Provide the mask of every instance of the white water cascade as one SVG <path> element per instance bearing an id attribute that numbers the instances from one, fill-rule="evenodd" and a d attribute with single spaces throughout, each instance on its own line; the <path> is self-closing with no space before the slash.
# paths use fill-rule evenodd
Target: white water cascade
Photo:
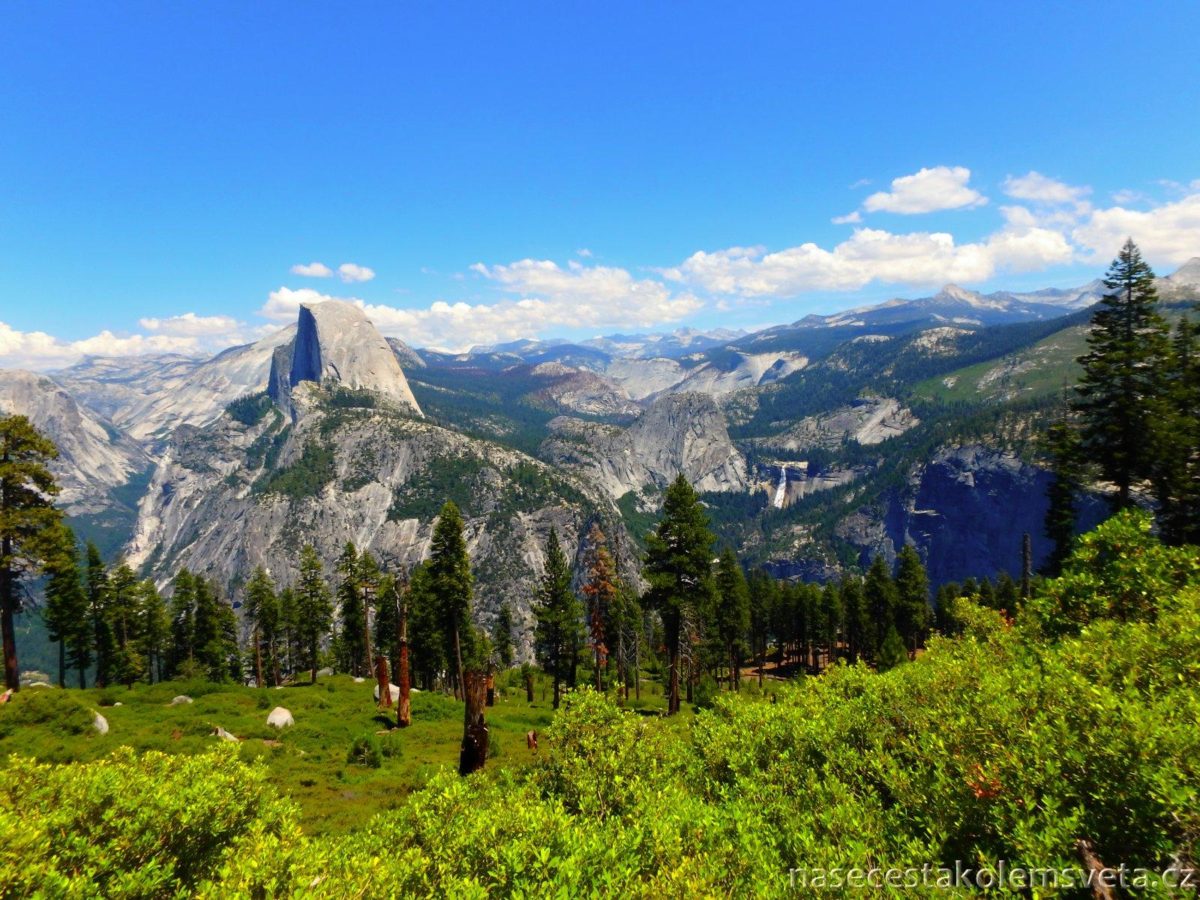
<path id="1" fill-rule="evenodd" d="M 777 509 L 783 508 L 787 488 L 788 478 L 788 470 L 786 466 L 782 466 L 780 478 L 773 500 L 773 507 Z"/>

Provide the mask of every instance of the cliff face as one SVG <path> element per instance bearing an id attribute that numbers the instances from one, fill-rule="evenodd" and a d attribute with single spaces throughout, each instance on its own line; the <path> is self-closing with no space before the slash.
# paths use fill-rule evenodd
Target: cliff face
<path id="1" fill-rule="evenodd" d="M 62 489 L 57 502 L 71 515 L 92 515 L 108 511 L 116 504 L 110 497 L 111 491 L 124 485 L 149 467 L 150 461 L 139 446 L 98 415 L 82 407 L 60 386 L 49 377 L 20 370 L 0 370 L 0 415 L 24 415 L 59 448 L 59 457 L 50 466 Z"/>
<path id="2" fill-rule="evenodd" d="M 1043 530 L 1051 474 L 1006 452 L 977 444 L 941 449 L 927 463 L 915 468 L 906 487 L 893 495 L 881 506 L 856 511 L 841 522 L 836 534 L 861 550 L 860 562 L 865 566 L 880 553 L 892 563 L 903 543 L 913 543 L 924 559 L 932 585 L 1006 571 L 1017 578 L 1021 570 L 1023 534 L 1031 535 L 1035 569 L 1044 562 L 1052 547 Z M 1095 498 L 1084 501 L 1079 528 L 1086 531 L 1105 517 L 1104 503 Z"/>
<path id="3" fill-rule="evenodd" d="M 711 397 L 699 394 L 676 394 L 658 400 L 626 430 L 564 417 L 551 422 L 552 436 L 541 446 L 542 457 L 575 471 L 615 498 L 650 485 L 663 487 L 681 473 L 700 491 L 747 491 L 751 484 L 745 461 L 730 439 L 725 420 Z"/>
<path id="4" fill-rule="evenodd" d="M 371 391 L 390 401 L 399 408 L 419 415 L 420 411 L 392 347 L 358 307 L 341 301 L 328 301 L 300 308 L 295 337 L 288 345 L 281 346 L 272 356 L 268 392 L 282 408 L 294 413 L 293 394 L 298 385 L 306 382 L 321 383 L 329 379 L 351 389 Z"/>
<path id="5" fill-rule="evenodd" d="M 489 626 L 504 601 L 511 607 L 520 635 L 532 634 L 531 603 L 543 565 L 542 552 L 552 528 L 566 548 L 579 547 L 594 520 L 615 540 L 625 576 L 636 580 L 628 541 L 611 504 L 594 490 L 518 452 L 478 440 L 389 409 L 330 407 L 327 393 L 311 383 L 297 385 L 295 398 L 303 413 L 294 424 L 274 409 L 252 426 L 225 416 L 206 428 L 180 428 L 143 499 L 129 559 L 164 584 L 183 566 L 220 580 L 234 596 L 256 566 L 266 567 L 283 585 L 295 578 L 300 547 L 311 542 L 331 573 L 334 562 L 347 540 L 376 554 L 390 569 L 409 568 L 428 556 L 434 521 L 444 501 L 452 498 L 463 511 L 476 586 L 475 612 L 478 623 Z"/>

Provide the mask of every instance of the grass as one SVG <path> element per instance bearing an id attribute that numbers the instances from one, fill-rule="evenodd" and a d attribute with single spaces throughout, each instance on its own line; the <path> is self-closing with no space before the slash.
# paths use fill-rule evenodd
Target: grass
<path id="1" fill-rule="evenodd" d="M 357 683 L 347 675 L 322 677 L 315 686 L 305 684 L 276 689 L 175 681 L 124 688 L 91 689 L 25 688 L 0 708 L 0 755 L 18 753 L 56 764 L 87 761 L 107 755 L 120 746 L 190 755 L 210 749 L 220 741 L 212 732 L 218 725 L 239 738 L 242 759 L 265 762 L 271 783 L 301 806 L 305 832 L 316 834 L 348 831 L 365 823 L 373 814 L 399 806 L 403 798 L 445 767 L 456 768 L 462 732 L 462 704 L 440 693 L 413 693 L 411 728 L 393 729 L 395 711 L 375 708 L 372 681 Z M 526 746 L 526 731 L 544 732 L 553 717 L 548 680 L 538 676 L 533 704 L 528 702 L 516 671 L 498 677 L 498 700 L 487 712 L 492 748 L 488 768 L 521 769 L 536 759 Z M 356 741 L 374 737 L 381 750 L 378 769 L 349 762 L 347 758 Z M 664 707 L 660 685 L 645 682 L 639 709 L 655 713 Z M 278 731 L 266 724 L 267 714 L 277 705 L 289 709 L 296 725 Z M 100 712 L 109 722 L 109 734 L 101 735 L 91 727 L 91 709 Z M 171 699 L 183 693 L 195 702 L 171 707 Z"/>

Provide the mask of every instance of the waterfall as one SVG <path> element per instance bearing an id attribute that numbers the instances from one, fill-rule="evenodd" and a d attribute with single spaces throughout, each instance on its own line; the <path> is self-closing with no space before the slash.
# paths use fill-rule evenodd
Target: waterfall
<path id="1" fill-rule="evenodd" d="M 780 479 L 776 489 L 773 501 L 773 507 L 777 509 L 783 508 L 787 487 L 787 473 L 788 471 L 786 466 L 781 466 L 781 472 Z"/>

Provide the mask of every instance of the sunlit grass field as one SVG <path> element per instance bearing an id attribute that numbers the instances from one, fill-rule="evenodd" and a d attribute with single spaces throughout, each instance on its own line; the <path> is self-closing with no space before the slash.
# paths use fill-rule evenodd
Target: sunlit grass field
<path id="1" fill-rule="evenodd" d="M 372 681 L 357 683 L 347 675 L 322 676 L 316 684 L 261 689 L 194 681 L 88 690 L 26 687 L 0 708 L 0 756 L 17 753 L 47 762 L 92 761 L 121 746 L 181 754 L 201 753 L 222 741 L 213 733 L 218 726 L 239 738 L 242 759 L 264 761 L 278 790 L 301 805 L 305 831 L 314 834 L 351 830 L 378 812 L 398 806 L 403 798 L 443 768 L 456 768 L 462 733 L 463 705 L 443 693 L 412 693 L 412 726 L 405 729 L 394 728 L 395 710 L 375 706 Z M 515 768 L 529 765 L 536 757 L 525 745 L 528 730 L 544 731 L 553 716 L 549 681 L 539 676 L 531 704 L 515 671 L 499 677 L 496 705 L 487 710 L 490 738 L 489 768 Z M 373 736 L 381 749 L 377 768 L 354 761 L 350 753 L 356 739 Z M 630 706 L 652 713 L 665 708 L 660 684 L 643 680 L 641 702 L 630 699 Z M 279 729 L 267 725 L 267 714 L 278 705 L 293 713 L 295 726 Z M 93 727 L 93 710 L 108 721 L 109 731 L 103 736 Z M 176 695 L 191 696 L 192 704 L 170 705 Z"/>

